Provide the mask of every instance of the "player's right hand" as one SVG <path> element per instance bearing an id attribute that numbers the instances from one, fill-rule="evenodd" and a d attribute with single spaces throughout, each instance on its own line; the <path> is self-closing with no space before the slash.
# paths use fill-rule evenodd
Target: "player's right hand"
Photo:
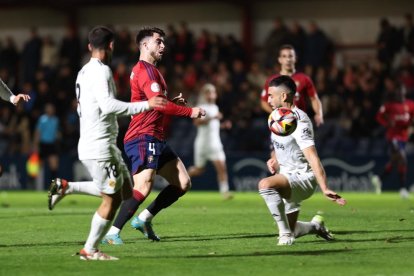
<path id="1" fill-rule="evenodd" d="M 346 204 L 346 200 L 340 196 L 340 195 L 335 192 L 328 189 L 324 191 L 323 190 L 324 195 L 330 200 L 333 201 L 339 205 L 343 206 L 344 205 Z"/>
<path id="2" fill-rule="evenodd" d="M 157 96 L 150 98 L 148 101 L 148 103 L 151 109 L 158 108 L 163 108 L 165 107 L 167 103 L 167 99 L 163 97 L 159 96 Z"/>
<path id="3" fill-rule="evenodd" d="M 192 110 L 191 118 L 193 119 L 200 118 L 206 115 L 206 111 L 203 109 L 199 107 L 193 107 Z"/>

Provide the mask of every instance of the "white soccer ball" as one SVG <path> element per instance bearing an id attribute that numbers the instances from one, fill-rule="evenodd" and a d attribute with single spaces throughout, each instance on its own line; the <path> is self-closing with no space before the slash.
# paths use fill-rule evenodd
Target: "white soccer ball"
<path id="1" fill-rule="evenodd" d="M 273 110 L 271 114 L 269 115 L 268 122 L 269 129 L 275 134 L 281 136 L 287 136 L 291 134 L 296 130 L 297 124 L 297 117 L 293 111 L 291 109 L 287 108 L 280 107 Z"/>

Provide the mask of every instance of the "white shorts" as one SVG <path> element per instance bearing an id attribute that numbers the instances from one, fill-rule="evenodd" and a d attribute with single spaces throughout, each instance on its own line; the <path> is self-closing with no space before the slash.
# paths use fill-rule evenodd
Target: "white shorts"
<path id="1" fill-rule="evenodd" d="M 118 148 L 117 151 L 113 152 L 113 156 L 108 160 L 101 160 L 97 159 L 89 160 L 81 160 L 81 161 L 87 169 L 91 176 L 93 181 L 97 186 L 100 191 L 105 194 L 113 194 L 117 192 L 122 186 L 124 184 L 124 180 L 129 179 L 128 184 L 131 185 L 132 183 L 130 174 L 128 169 L 122 157 L 121 153 Z"/>
<path id="2" fill-rule="evenodd" d="M 196 146 L 195 148 L 194 155 L 194 163 L 196 167 L 203 167 L 206 165 L 207 161 L 225 161 L 226 159 L 224 151 L 222 146 L 213 148 L 200 147 Z"/>
<path id="3" fill-rule="evenodd" d="M 312 196 L 318 184 L 314 175 L 313 172 L 309 172 L 303 173 L 293 172 L 295 173 L 280 173 L 288 179 L 290 185 L 292 190 L 290 199 L 284 199 L 285 205 L 285 210 L 287 214 L 295 212 L 300 210 L 300 205 L 302 201 Z"/>

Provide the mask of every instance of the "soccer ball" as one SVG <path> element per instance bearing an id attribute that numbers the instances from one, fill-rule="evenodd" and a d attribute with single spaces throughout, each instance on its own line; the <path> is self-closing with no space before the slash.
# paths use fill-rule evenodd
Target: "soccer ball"
<path id="1" fill-rule="evenodd" d="M 280 107 L 273 110 L 271 114 L 269 115 L 268 122 L 269 129 L 275 134 L 279 136 L 287 136 L 293 133 L 295 130 L 297 126 L 297 117 L 293 111 L 291 109 L 287 108 Z"/>

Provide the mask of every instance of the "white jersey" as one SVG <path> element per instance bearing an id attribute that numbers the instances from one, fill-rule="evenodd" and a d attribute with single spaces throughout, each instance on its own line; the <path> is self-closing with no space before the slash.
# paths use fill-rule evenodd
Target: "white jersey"
<path id="1" fill-rule="evenodd" d="M 299 172 L 303 173 L 312 172 L 310 165 L 303 154 L 302 150 L 306 148 L 314 145 L 314 138 L 312 122 L 311 121 L 305 112 L 296 107 L 291 110 L 298 116 L 298 122 L 296 130 L 291 135 L 283 137 L 282 136 L 278 136 L 272 133 L 271 138 L 275 151 L 278 162 L 280 166 L 280 173 L 291 174 Z"/>
<path id="2" fill-rule="evenodd" d="M 14 95 L 4 82 L 0 79 L 0 96 L 3 100 L 12 102 L 14 97 L 15 97 Z"/>
<path id="3" fill-rule="evenodd" d="M 89 62 L 82 68 L 78 74 L 76 82 L 76 93 L 78 101 L 78 113 L 80 120 L 80 137 L 78 145 L 78 154 L 80 160 L 98 159 L 103 160 L 107 160 L 113 155 L 118 133 L 117 115 L 133 115 L 150 109 L 147 102 L 126 103 L 115 99 L 116 89 L 111 70 L 108 66 L 104 64 L 97 58 L 91 58 Z"/>
<path id="4" fill-rule="evenodd" d="M 219 110 L 216 104 L 208 103 L 198 105 L 206 111 L 205 119 L 209 121 L 205 124 L 199 125 L 197 128 L 196 145 L 210 150 L 217 149 L 221 149 L 223 148 L 220 136 L 220 120 L 217 118 L 219 114 Z"/>

